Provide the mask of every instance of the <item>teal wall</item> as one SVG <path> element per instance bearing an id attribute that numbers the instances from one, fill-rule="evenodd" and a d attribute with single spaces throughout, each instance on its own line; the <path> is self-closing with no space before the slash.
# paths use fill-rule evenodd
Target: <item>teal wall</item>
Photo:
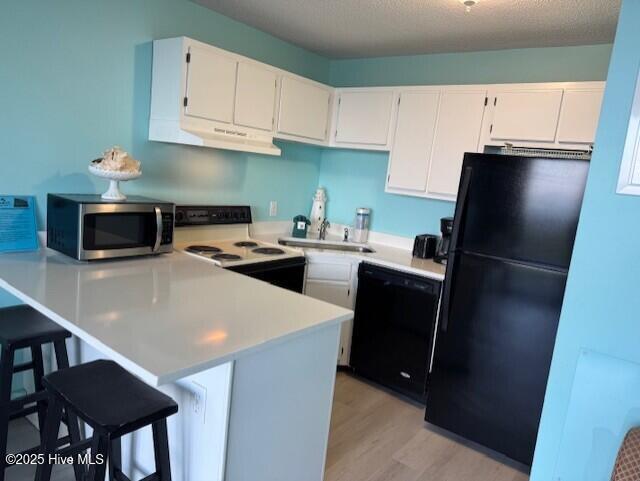
<path id="1" fill-rule="evenodd" d="M 587 46 L 510 50 L 468 53 L 426 55 L 331 61 L 330 80 L 333 86 L 362 86 L 495 83 L 605 80 L 612 45 Z M 388 153 L 325 149 L 322 153 L 320 184 L 328 189 L 327 214 L 331 220 L 342 223 L 351 223 L 356 207 L 365 206 L 373 209 L 372 228 L 378 231 L 411 237 L 424 232 L 439 233 L 439 218 L 453 214 L 454 204 L 450 202 L 416 198 L 384 193 Z"/>
<path id="2" fill-rule="evenodd" d="M 356 207 L 368 207 L 372 209 L 371 226 L 372 230 L 408 237 L 412 237 L 420 233 L 440 233 L 439 222 L 441 217 L 453 215 L 454 203 L 385 193 L 385 181 L 389 153 L 339 149 L 327 149 L 322 152 L 322 160 L 319 185 L 326 188 L 328 199 L 326 207 L 327 218 L 334 223 L 353 224 Z"/>
<path id="3" fill-rule="evenodd" d="M 624 0 L 611 60 L 603 106 L 566 292 L 547 391 L 531 481 L 609 480 L 616 451 L 627 427 L 640 424 L 640 299 L 637 292 L 640 275 L 640 197 L 617 195 L 615 191 L 640 60 L 640 1 Z"/>
<path id="4" fill-rule="evenodd" d="M 397 85 L 418 85 L 538 82 L 561 81 L 589 81 L 605 79 L 611 50 L 611 44 L 585 46 L 519 49 L 461 53 L 402 56 L 359 59 L 333 60 L 330 66 L 330 83 L 337 87 Z"/>
<path id="5" fill-rule="evenodd" d="M 44 226 L 44 205 L 46 192 L 101 192 L 107 184 L 88 175 L 86 165 L 106 148 L 118 143 L 143 162 L 143 178 L 124 186 L 125 192 L 142 194 L 181 202 L 250 203 L 258 220 L 267 220 L 269 200 L 278 200 L 280 219 L 288 219 L 307 208 L 318 181 L 320 152 L 317 148 L 282 142 L 283 154 L 280 158 L 158 143 L 147 142 L 153 39 L 186 35 L 324 82 L 328 81 L 329 61 L 185 0 L 2 0 L 0 10 L 0 194 L 36 194 L 39 202 L 38 217 L 40 227 Z M 0 289 L 0 307 L 19 303 L 17 299 Z M 22 386 L 19 381 L 13 384 L 16 390 Z"/>
<path id="6" fill-rule="evenodd" d="M 0 18 L 0 106 L 0 194 L 36 194 L 39 202 L 38 216 L 40 228 L 44 225 L 44 206 L 46 192 L 101 192 L 107 184 L 87 174 L 87 163 L 101 154 L 102 150 L 118 143 L 143 162 L 143 178 L 123 186 L 126 192 L 159 197 L 179 202 L 250 203 L 258 220 L 267 219 L 269 200 L 278 200 L 279 207 L 278 219 L 287 219 L 307 208 L 318 181 L 320 152 L 317 148 L 281 142 L 283 153 L 281 158 L 151 142 L 147 141 L 153 39 L 186 35 L 324 82 L 328 81 L 329 67 L 328 60 L 222 16 L 186 0 L 69 0 L 50 2 L 35 0 L 3 0 Z M 0 292 L 0 305 L 14 303 L 14 299 Z"/>
<path id="7" fill-rule="evenodd" d="M 35 0 L 3 0 L 0 18 L 0 103 L 2 110 L 0 117 L 0 194 L 36 193 L 39 201 L 39 225 L 43 225 L 45 192 L 101 192 L 107 183 L 92 177 L 86 172 L 89 161 L 114 144 L 120 145 L 143 162 L 143 178 L 125 185 L 125 191 L 182 202 L 234 203 L 250 203 L 258 220 L 267 219 L 269 200 L 279 200 L 279 219 L 287 219 L 305 209 L 317 184 L 320 155 L 318 148 L 282 143 L 283 154 L 281 158 L 151 142 L 147 141 L 153 39 L 182 35 L 187 35 L 321 81 L 328 81 L 328 60 L 222 16 L 187 0 L 69 0 L 50 2 Z"/>

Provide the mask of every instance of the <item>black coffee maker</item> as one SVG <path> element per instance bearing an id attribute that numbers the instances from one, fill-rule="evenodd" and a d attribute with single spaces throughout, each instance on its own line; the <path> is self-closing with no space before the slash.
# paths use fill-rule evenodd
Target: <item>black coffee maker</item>
<path id="1" fill-rule="evenodd" d="M 454 219 L 451 217 L 441 218 L 440 225 L 441 223 L 441 237 L 438 243 L 436 254 L 434 257 L 434 261 L 438 263 L 446 265 L 450 244 L 453 227 L 453 223 Z"/>

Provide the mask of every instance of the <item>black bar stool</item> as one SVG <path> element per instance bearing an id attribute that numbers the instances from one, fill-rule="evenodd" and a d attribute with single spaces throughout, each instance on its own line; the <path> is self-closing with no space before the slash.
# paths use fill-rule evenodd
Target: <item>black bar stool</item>
<path id="1" fill-rule="evenodd" d="M 44 377 L 43 382 L 49 394 L 49 403 L 45 427 L 44 454 L 47 460 L 53 454 L 76 456 L 90 448 L 94 464 L 90 465 L 87 481 L 104 481 L 108 461 L 110 481 L 132 481 L 121 472 L 121 437 L 148 425 L 152 425 L 156 472 L 146 477 L 141 481 L 171 481 L 166 418 L 178 411 L 178 405 L 169 397 L 138 379 L 113 361 L 99 360 L 52 373 Z M 56 450 L 56 438 L 64 409 L 75 413 L 93 429 L 92 439 L 80 442 L 63 449 Z M 52 465 L 46 463 L 37 466 L 36 481 L 50 481 Z M 97 464 L 99 454 L 106 462 Z"/>
<path id="2" fill-rule="evenodd" d="M 19 305 L 0 309 L 0 345 L 2 350 L 0 362 L 0 481 L 5 481 L 5 471 L 12 466 L 6 466 L 7 440 L 10 421 L 18 418 L 37 413 L 40 430 L 41 444 L 44 438 L 43 431 L 47 406 L 47 393 L 43 387 L 42 380 L 44 372 L 42 344 L 53 343 L 59 369 L 69 368 L 69 364 L 65 341 L 71 334 L 28 305 Z M 11 399 L 12 383 L 13 374 L 30 370 L 33 371 L 35 392 L 14 400 Z M 69 435 L 55 440 L 58 446 L 81 440 L 76 416 L 67 413 L 63 419 L 68 428 Z M 32 361 L 14 365 L 15 353 L 21 349 L 30 349 Z M 39 445 L 22 452 L 32 454 L 40 451 L 42 445 Z M 83 467 L 79 466 L 75 470 L 76 479 L 80 481 Z"/>

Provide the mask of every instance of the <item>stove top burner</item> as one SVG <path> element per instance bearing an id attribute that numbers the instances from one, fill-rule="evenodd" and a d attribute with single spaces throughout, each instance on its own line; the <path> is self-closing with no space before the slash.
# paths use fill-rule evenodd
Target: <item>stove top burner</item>
<path id="1" fill-rule="evenodd" d="M 239 247 L 258 247 L 258 245 L 256 242 L 250 241 L 240 241 L 234 243 L 234 246 Z"/>
<path id="2" fill-rule="evenodd" d="M 235 254 L 223 253 L 218 253 L 220 254 L 215 254 L 211 257 L 212 259 L 221 260 L 240 260 L 243 258 L 240 256 Z"/>
<path id="3" fill-rule="evenodd" d="M 285 254 L 285 251 L 281 249 L 272 247 L 260 247 L 262 248 L 257 248 L 252 250 L 252 252 L 260 254 L 271 255 Z"/>
<path id="4" fill-rule="evenodd" d="M 223 251 L 221 249 L 214 246 L 204 245 L 191 245 L 186 248 L 187 251 L 198 253 L 218 253 Z"/>

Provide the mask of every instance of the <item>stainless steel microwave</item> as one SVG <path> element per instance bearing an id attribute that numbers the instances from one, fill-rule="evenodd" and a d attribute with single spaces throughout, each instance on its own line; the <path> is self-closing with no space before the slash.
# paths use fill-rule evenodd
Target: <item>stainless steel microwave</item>
<path id="1" fill-rule="evenodd" d="M 173 251 L 174 204 L 142 197 L 128 197 L 126 201 L 107 201 L 96 195 L 49 194 L 47 201 L 47 246 L 79 260 L 94 260 L 165 253 Z"/>

